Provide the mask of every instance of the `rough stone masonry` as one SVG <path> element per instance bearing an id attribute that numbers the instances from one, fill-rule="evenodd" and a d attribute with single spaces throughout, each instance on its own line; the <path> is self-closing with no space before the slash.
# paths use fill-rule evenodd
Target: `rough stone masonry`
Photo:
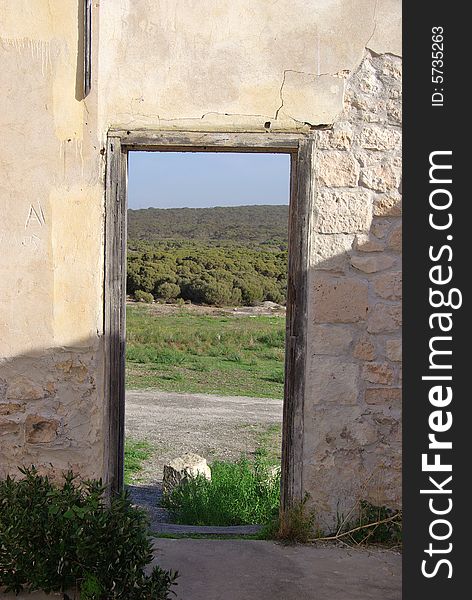
<path id="1" fill-rule="evenodd" d="M 347 514 L 357 499 L 393 508 L 400 506 L 401 488 L 401 214 L 401 59 L 392 55 L 376 55 L 368 51 L 360 67 L 347 83 L 344 113 L 334 127 L 317 133 L 316 179 L 316 215 L 314 228 L 311 315 L 308 391 L 305 401 L 305 436 L 306 486 L 318 511 L 330 516 L 321 526 L 333 525 L 331 519 L 338 514 Z"/>

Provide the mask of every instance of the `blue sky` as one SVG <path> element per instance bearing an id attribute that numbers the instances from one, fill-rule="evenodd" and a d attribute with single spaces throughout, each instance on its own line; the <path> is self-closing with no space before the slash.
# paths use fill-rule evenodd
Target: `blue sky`
<path id="1" fill-rule="evenodd" d="M 159 208 L 225 206 L 252 204 L 289 204 L 289 184 L 290 156 L 285 154 L 237 153 L 200 153 L 190 152 L 184 153 L 162 152 L 130 152 L 129 159 L 128 205 L 131 209 L 154 207 Z"/>

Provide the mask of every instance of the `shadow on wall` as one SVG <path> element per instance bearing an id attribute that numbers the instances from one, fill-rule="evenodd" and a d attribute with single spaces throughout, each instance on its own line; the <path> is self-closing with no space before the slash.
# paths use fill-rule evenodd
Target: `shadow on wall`
<path id="1" fill-rule="evenodd" d="M 376 506 L 401 508 L 401 300 L 402 296 L 400 196 L 388 195 L 390 203 L 395 196 L 399 202 L 385 211 L 377 207 L 386 200 L 386 194 L 368 194 L 360 187 L 355 190 L 330 190 L 329 194 L 336 207 L 332 221 L 327 217 L 326 204 L 319 204 L 320 215 L 315 219 L 314 258 L 309 285 L 307 378 L 304 411 L 304 487 L 309 493 L 323 530 L 332 528 L 334 518 L 345 515 L 362 499 Z M 329 225 L 349 217 L 349 207 L 360 198 L 369 203 L 373 201 L 374 216 L 369 216 L 368 233 L 323 233 Z"/>
<path id="2" fill-rule="evenodd" d="M 105 408 L 103 394 L 103 365 L 101 339 L 78 339 L 73 346 L 33 350 L 20 356 L 0 360 L 0 477 L 16 473 L 19 465 L 35 465 L 41 473 L 48 473 L 59 479 L 61 472 L 71 469 L 87 477 L 102 477 L 104 473 L 104 454 Z"/>

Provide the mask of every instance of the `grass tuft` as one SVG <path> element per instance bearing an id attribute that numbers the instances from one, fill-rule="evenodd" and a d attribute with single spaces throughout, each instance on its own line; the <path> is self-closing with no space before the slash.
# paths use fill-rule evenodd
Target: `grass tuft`
<path id="1" fill-rule="evenodd" d="M 153 449 L 152 445 L 148 442 L 144 440 L 135 440 L 128 438 L 125 440 L 124 461 L 124 483 L 128 485 L 140 480 L 138 474 L 142 471 L 143 467 L 142 463 L 151 457 Z"/>
<path id="2" fill-rule="evenodd" d="M 275 520 L 279 511 L 280 495 L 280 473 L 271 471 L 271 462 L 266 451 L 259 448 L 253 461 L 243 458 L 235 463 L 220 461 L 215 462 L 211 465 L 212 477 L 210 481 L 201 476 L 196 477 L 177 487 L 164 497 L 163 506 L 169 510 L 174 521 L 181 524 L 224 526 L 257 524 L 264 525 Z"/>

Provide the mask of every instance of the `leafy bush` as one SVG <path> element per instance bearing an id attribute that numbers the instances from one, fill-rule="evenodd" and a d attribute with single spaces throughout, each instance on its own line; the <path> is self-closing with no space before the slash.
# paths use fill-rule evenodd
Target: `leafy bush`
<path id="1" fill-rule="evenodd" d="M 180 296 L 181 291 L 180 286 L 174 283 L 168 282 L 164 282 L 157 287 L 156 292 L 157 297 L 166 300 L 174 300 Z"/>
<path id="2" fill-rule="evenodd" d="M 135 300 L 140 302 L 151 303 L 155 300 L 152 294 L 148 292 L 141 290 L 136 290 L 134 293 Z"/>
<path id="3" fill-rule="evenodd" d="M 221 526 L 230 525 L 265 524 L 273 521 L 278 514 L 280 499 L 280 473 L 272 471 L 265 452 L 259 452 L 252 463 L 243 457 L 236 463 L 218 461 L 211 464 L 212 474 L 211 481 L 202 476 L 190 479 L 174 489 L 164 497 L 163 504 L 171 513 L 174 520 L 178 523 L 184 524 Z"/>
<path id="4" fill-rule="evenodd" d="M 175 584 L 177 573 L 162 570 L 157 565 L 148 576 L 144 570 L 153 558 L 151 541 L 144 512 L 133 507 L 125 493 L 114 497 L 107 503 L 104 496 L 105 488 L 99 480 L 79 483 L 71 472 L 67 473 L 61 486 L 56 486 L 46 477 L 42 476 L 33 468 L 20 470 L 25 477 L 17 481 L 9 477 L 0 482 L 0 586 L 5 586 L 5 590 L 14 592 L 42 590 L 47 593 L 79 587 L 82 600 L 163 600 L 169 598 L 171 586 Z"/>

